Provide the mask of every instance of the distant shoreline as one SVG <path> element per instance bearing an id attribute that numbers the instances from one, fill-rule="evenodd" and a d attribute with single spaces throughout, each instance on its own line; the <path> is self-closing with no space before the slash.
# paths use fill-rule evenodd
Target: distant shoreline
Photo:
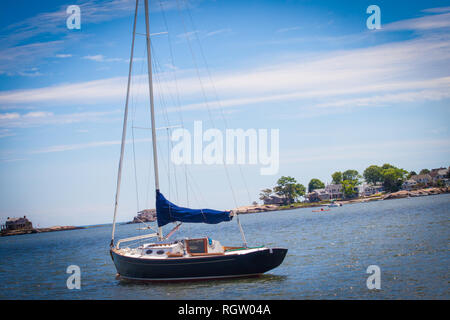
<path id="1" fill-rule="evenodd" d="M 377 194 L 370 196 L 346 200 L 336 200 L 335 203 L 345 205 L 345 204 L 360 203 L 374 201 L 397 199 L 433 195 L 450 193 L 450 187 L 436 188 L 438 187 L 429 187 L 431 188 L 426 188 L 408 191 L 404 190 L 392 193 L 381 194 Z M 234 209 L 239 214 L 249 214 L 253 213 L 275 211 L 290 210 L 304 208 L 324 207 L 329 205 L 332 201 L 326 200 L 325 201 L 302 203 L 296 203 L 288 205 L 267 205 L 245 206 Z"/>
<path id="2" fill-rule="evenodd" d="M 27 234 L 38 233 L 51 232 L 64 231 L 80 229 L 84 229 L 87 227 L 66 226 L 53 226 L 55 227 L 43 228 L 22 229 L 18 230 L 5 230 L 1 231 L 0 236 L 10 236 Z"/>
<path id="3" fill-rule="evenodd" d="M 441 188 L 431 187 L 411 191 L 403 190 L 397 192 L 384 194 L 376 194 L 371 196 L 358 198 L 347 200 L 336 200 L 335 203 L 345 205 L 355 203 L 361 203 L 375 201 L 396 199 L 434 195 L 450 193 L 450 187 Z M 325 201 L 306 203 L 296 203 L 289 205 L 285 205 L 281 206 L 277 205 L 267 205 L 245 206 L 233 210 L 239 214 L 249 214 L 254 213 L 275 211 L 290 210 L 304 208 L 324 207 L 329 205 L 331 201 L 327 200 Z M 86 229 L 98 226 L 57 226 L 46 228 L 37 228 L 17 230 L 5 230 L 1 231 L 0 236 L 10 236 L 27 234 L 51 232 L 75 230 L 80 229 Z M 129 224 L 134 222 L 122 222 L 122 224 Z"/>

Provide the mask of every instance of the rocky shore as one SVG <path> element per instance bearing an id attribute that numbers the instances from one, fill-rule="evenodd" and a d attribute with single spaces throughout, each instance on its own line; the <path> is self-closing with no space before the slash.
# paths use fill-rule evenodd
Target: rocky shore
<path id="1" fill-rule="evenodd" d="M 371 201 L 375 201 L 413 197 L 433 195 L 448 193 L 450 193 L 450 187 L 436 188 L 438 187 L 431 187 L 411 191 L 403 190 L 394 193 L 382 194 L 378 194 L 371 196 L 348 200 L 336 201 L 336 204 L 347 204 L 367 202 Z M 300 208 L 317 207 L 326 206 L 330 203 L 316 203 L 307 203 L 293 204 L 284 206 L 272 205 L 267 205 L 245 206 L 239 207 L 233 210 L 235 213 L 242 214 L 256 213 L 260 212 L 275 211 L 296 209 Z"/>
<path id="2" fill-rule="evenodd" d="M 383 200 L 392 199 L 396 199 L 410 197 L 426 196 L 446 193 L 450 193 L 450 187 L 444 187 L 440 188 L 436 187 L 430 187 L 432 188 L 427 188 L 415 190 L 408 191 L 404 190 L 393 193 L 388 194 L 383 197 Z"/>
<path id="3" fill-rule="evenodd" d="M 84 227 L 66 226 L 52 226 L 54 227 L 44 228 L 20 229 L 21 230 L 3 230 L 1 231 L 0 236 L 6 236 L 19 235 L 35 233 L 52 232 L 59 231 L 63 231 L 80 229 L 84 229 Z"/>

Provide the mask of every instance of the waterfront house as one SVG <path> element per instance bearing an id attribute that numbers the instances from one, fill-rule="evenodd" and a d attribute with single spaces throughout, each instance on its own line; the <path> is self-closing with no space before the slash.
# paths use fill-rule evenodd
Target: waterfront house
<path id="1" fill-rule="evenodd" d="M 431 184 L 433 181 L 433 179 L 430 174 L 421 174 L 419 175 L 415 175 L 411 176 L 411 179 L 416 181 L 418 183 L 426 185 Z"/>
<path id="2" fill-rule="evenodd" d="M 24 216 L 25 217 L 12 218 L 8 217 L 4 225 L 1 225 L 1 230 L 10 230 L 8 231 L 15 230 L 32 229 L 32 223 Z"/>
<path id="3" fill-rule="evenodd" d="M 282 205 L 287 204 L 288 201 L 287 200 L 285 196 L 272 195 L 265 198 L 264 199 L 264 204 L 267 205 Z"/>
<path id="4" fill-rule="evenodd" d="M 361 196 L 370 196 L 374 194 L 380 193 L 380 192 L 384 191 L 383 185 L 381 183 L 373 184 L 362 183 L 362 184 L 357 187 L 358 189 L 358 195 Z"/>
<path id="5" fill-rule="evenodd" d="M 343 191 L 342 184 L 328 184 L 324 189 L 326 194 L 328 194 L 328 199 L 334 199 L 343 198 Z"/>
<path id="6" fill-rule="evenodd" d="M 446 179 L 442 179 L 443 182 L 446 187 L 450 187 L 450 179 L 448 178 L 444 178 Z"/>
<path id="7" fill-rule="evenodd" d="M 413 179 L 409 179 L 407 180 L 403 183 L 401 188 L 403 189 L 401 190 L 407 190 L 409 191 L 413 189 L 417 184 L 417 182 Z"/>
<path id="8" fill-rule="evenodd" d="M 321 189 L 316 189 L 306 195 L 306 199 L 307 197 L 310 202 L 315 202 L 325 200 L 330 200 L 330 193 L 329 193 L 323 188 Z"/>
<path id="9" fill-rule="evenodd" d="M 449 171 L 449 169 L 447 168 L 442 168 L 438 170 L 433 174 L 432 176 L 430 172 L 430 174 L 435 182 L 438 180 L 443 180 L 447 178 Z"/>
<path id="10" fill-rule="evenodd" d="M 442 167 L 438 168 L 435 168 L 431 170 L 429 174 L 433 179 L 434 180 L 445 178 L 445 177 L 446 176 L 442 177 L 442 174 L 446 175 L 448 171 L 448 168 Z M 441 178 L 437 178 L 437 177 L 439 174 L 440 171 Z M 444 171 L 441 170 L 445 170 L 445 174 Z"/>

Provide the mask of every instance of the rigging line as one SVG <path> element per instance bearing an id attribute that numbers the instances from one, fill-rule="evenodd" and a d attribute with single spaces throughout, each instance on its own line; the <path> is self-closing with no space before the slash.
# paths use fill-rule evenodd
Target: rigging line
<path id="1" fill-rule="evenodd" d="M 203 203 L 206 203 L 205 198 L 204 198 L 202 193 L 201 190 L 196 183 L 195 179 L 192 176 L 189 170 L 186 170 L 186 174 L 189 176 L 190 176 L 189 182 L 188 182 L 194 192 L 198 192 L 199 197 L 202 202 L 203 200 Z M 162 102 L 163 106 L 162 106 L 164 111 L 163 114 L 167 117 L 167 121 L 169 121 L 169 125 L 170 127 L 170 123 L 168 115 L 167 110 L 165 103 L 165 101 Z M 198 205 L 198 206 L 202 207 L 202 203 L 198 201 L 198 199 L 196 195 L 195 197 L 197 201 Z M 158 61 L 157 63 L 160 69 L 161 67 Z M 159 80 L 159 75 L 155 74 L 155 77 L 158 77 Z M 173 143 L 170 139 L 170 141 L 172 144 L 172 149 L 173 147 Z M 157 82 L 158 87 L 161 84 Z M 197 188 L 197 190 L 194 189 Z"/>
<path id="2" fill-rule="evenodd" d="M 174 58 L 173 51 L 170 34 L 168 26 L 165 12 L 164 7 L 161 0 L 158 0 L 166 29 L 169 48 L 170 58 L 171 63 L 173 68 L 175 66 L 175 62 Z M 171 72 L 173 76 L 175 85 L 176 96 L 178 113 L 183 131 L 184 136 L 184 121 L 181 109 L 181 106 L 178 85 L 178 80 L 176 75 L 176 71 L 171 67 Z M 188 187 L 187 170 L 187 166 L 184 162 L 185 185 L 186 189 L 186 199 L 187 205 L 189 208 L 189 196 Z M 185 136 L 182 137 L 185 139 Z"/>
<path id="3" fill-rule="evenodd" d="M 225 129 L 228 129 L 228 125 L 226 119 L 224 115 L 223 108 L 218 95 L 217 90 L 210 71 L 201 43 L 197 33 L 195 33 L 195 37 L 197 41 L 200 51 L 201 56 L 203 60 L 214 94 L 224 123 Z M 247 182 L 243 173 L 241 164 L 238 163 L 240 174 L 247 192 L 249 203 L 251 203 L 251 197 L 247 183 Z M 197 28 L 192 17 L 191 11 L 187 4 L 185 3 L 186 8 L 192 25 L 194 30 Z M 186 0 L 181 0 L 185 2 L 186 2 Z"/>
<path id="4" fill-rule="evenodd" d="M 207 206 L 211 206 L 208 203 L 208 202 L 203 196 L 201 192 L 201 190 L 199 186 L 198 185 L 190 172 L 188 172 L 190 179 L 189 181 L 191 182 L 190 184 L 192 188 L 193 191 L 195 191 L 195 187 L 199 193 L 202 203 L 206 204 Z"/>
<path id="5" fill-rule="evenodd" d="M 207 107 L 210 120 L 214 127 L 214 122 L 212 118 L 211 113 L 204 89 L 198 69 L 195 56 L 193 52 L 189 37 L 185 36 L 191 53 L 197 74 L 201 86 L 203 97 L 204 95 L 205 103 L 206 107 Z M 223 161 L 224 168 L 226 175 L 228 183 L 230 187 L 235 205 L 236 209 L 238 207 L 235 194 L 234 189 L 232 185 L 227 166 L 226 165 L 226 161 Z M 240 215 L 236 214 L 236 218 L 238 225 L 245 247 L 247 247 L 247 243 L 243 229 L 240 222 L 239 216 Z M 178 0 L 176 0 L 178 10 L 183 26 L 186 36 L 187 32 L 186 27 L 183 16 L 181 12 Z"/>
<path id="6" fill-rule="evenodd" d="M 160 76 L 158 72 L 154 72 L 155 79 L 154 83 L 156 84 L 158 96 L 159 96 L 161 106 L 164 111 L 164 109 L 165 101 L 162 94 L 162 87 L 160 79 Z M 168 197 L 171 198 L 171 192 L 170 194 L 172 187 L 170 173 L 170 161 L 168 156 L 167 161 L 167 171 L 168 181 L 169 189 L 168 187 L 169 192 Z M 155 71 L 158 71 L 159 65 L 156 61 L 157 57 L 154 50 L 153 49 L 154 61 L 154 67 Z M 170 125 L 170 122 L 167 116 L 166 117 L 165 121 L 166 119 L 167 127 L 171 126 Z M 170 139 L 170 138 L 167 132 L 167 138 Z M 168 141 L 168 148 L 169 150 L 169 145 L 170 141 Z M 176 189 L 176 195 L 178 193 Z M 176 188 L 176 184 L 175 187 Z"/>
<path id="7" fill-rule="evenodd" d="M 139 192 L 138 185 L 137 172 L 136 157 L 135 146 L 134 125 L 134 121 L 136 116 L 136 112 L 137 108 L 135 102 L 134 96 L 135 95 L 131 94 L 131 103 L 132 115 L 131 119 L 132 147 L 134 172 L 135 184 L 136 199 L 137 213 L 139 213 Z M 135 82 L 132 78 L 131 81 L 131 88 Z M 139 91 L 139 86 L 138 89 Z"/>
<path id="8" fill-rule="evenodd" d="M 119 164 L 117 180 L 116 193 L 115 200 L 113 221 L 112 234 L 110 245 L 112 248 L 114 245 L 114 240 L 116 219 L 118 206 L 118 201 L 120 193 L 120 189 L 123 159 L 125 144 L 127 124 L 128 112 L 128 103 L 129 97 L 132 68 L 134 48 L 137 15 L 138 11 L 138 0 L 136 0 L 136 5 L 134 19 L 133 28 L 133 32 L 131 48 L 129 68 L 129 73 L 128 78 L 126 99 L 123 124 L 121 146 L 121 150 Z"/>
<path id="9" fill-rule="evenodd" d="M 171 125 L 169 116 L 167 112 L 167 107 L 166 102 L 164 98 L 162 85 L 163 81 L 156 81 L 156 83 L 159 89 L 158 92 L 160 99 L 163 112 L 167 125 L 166 131 L 168 140 L 168 146 L 167 144 L 168 152 L 168 166 L 169 182 L 170 186 L 170 146 L 171 144 L 173 149 L 173 142 L 170 138 L 169 129 Z M 155 49 L 153 50 L 155 59 L 154 58 L 155 69 L 160 71 L 160 73 L 155 73 L 155 77 L 160 80 L 161 80 L 162 76 L 164 73 L 157 57 Z M 178 194 L 178 185 L 175 166 L 174 165 L 174 170 L 175 190 L 177 203 L 179 199 Z M 170 90 L 167 91 L 170 92 Z"/>
<path id="10" fill-rule="evenodd" d="M 205 101 L 205 104 L 207 108 L 210 120 L 213 126 L 214 128 L 215 126 L 214 121 L 211 112 L 204 88 L 198 68 L 198 65 L 196 61 L 195 55 L 192 48 L 190 41 L 189 36 L 187 36 L 187 30 L 186 26 L 179 4 L 179 0 L 176 0 L 178 9 L 178 12 L 181 18 L 182 23 L 185 33 L 188 46 L 192 56 L 193 61 L 200 84 L 201 89 L 203 97 Z M 235 205 L 237 208 L 237 202 L 235 194 L 229 175 L 227 167 L 225 161 L 223 161 L 223 163 L 225 171 Z"/>

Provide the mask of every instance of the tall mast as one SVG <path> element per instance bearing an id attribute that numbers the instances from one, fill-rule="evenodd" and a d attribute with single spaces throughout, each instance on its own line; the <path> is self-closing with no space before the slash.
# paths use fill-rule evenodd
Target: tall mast
<path id="1" fill-rule="evenodd" d="M 155 180 L 155 186 L 156 192 L 159 192 L 159 186 L 158 163 L 157 157 L 156 136 L 155 118 L 154 109 L 153 84 L 152 77 L 151 49 L 151 44 L 149 26 L 149 13 L 148 0 L 145 0 L 145 14 L 146 34 L 147 54 L 147 58 L 149 85 L 150 104 L 151 118 L 152 141 L 153 151 L 154 170 Z M 161 226 L 158 229 L 158 235 L 160 241 L 163 237 Z"/>
<path id="2" fill-rule="evenodd" d="M 134 20 L 132 41 L 130 58 L 129 67 L 129 73 L 128 78 L 126 99 L 125 106 L 123 128 L 121 144 L 121 150 L 119 164 L 117 182 L 115 201 L 114 213 L 113 222 L 112 232 L 111 247 L 114 245 L 114 241 L 116 218 L 118 206 L 118 201 L 120 193 L 121 178 L 122 172 L 122 167 L 124 152 L 125 143 L 127 127 L 128 107 L 131 79 L 133 58 L 134 52 L 134 46 L 136 29 L 136 25 L 138 6 L 138 0 L 136 0 L 136 4 Z"/>

